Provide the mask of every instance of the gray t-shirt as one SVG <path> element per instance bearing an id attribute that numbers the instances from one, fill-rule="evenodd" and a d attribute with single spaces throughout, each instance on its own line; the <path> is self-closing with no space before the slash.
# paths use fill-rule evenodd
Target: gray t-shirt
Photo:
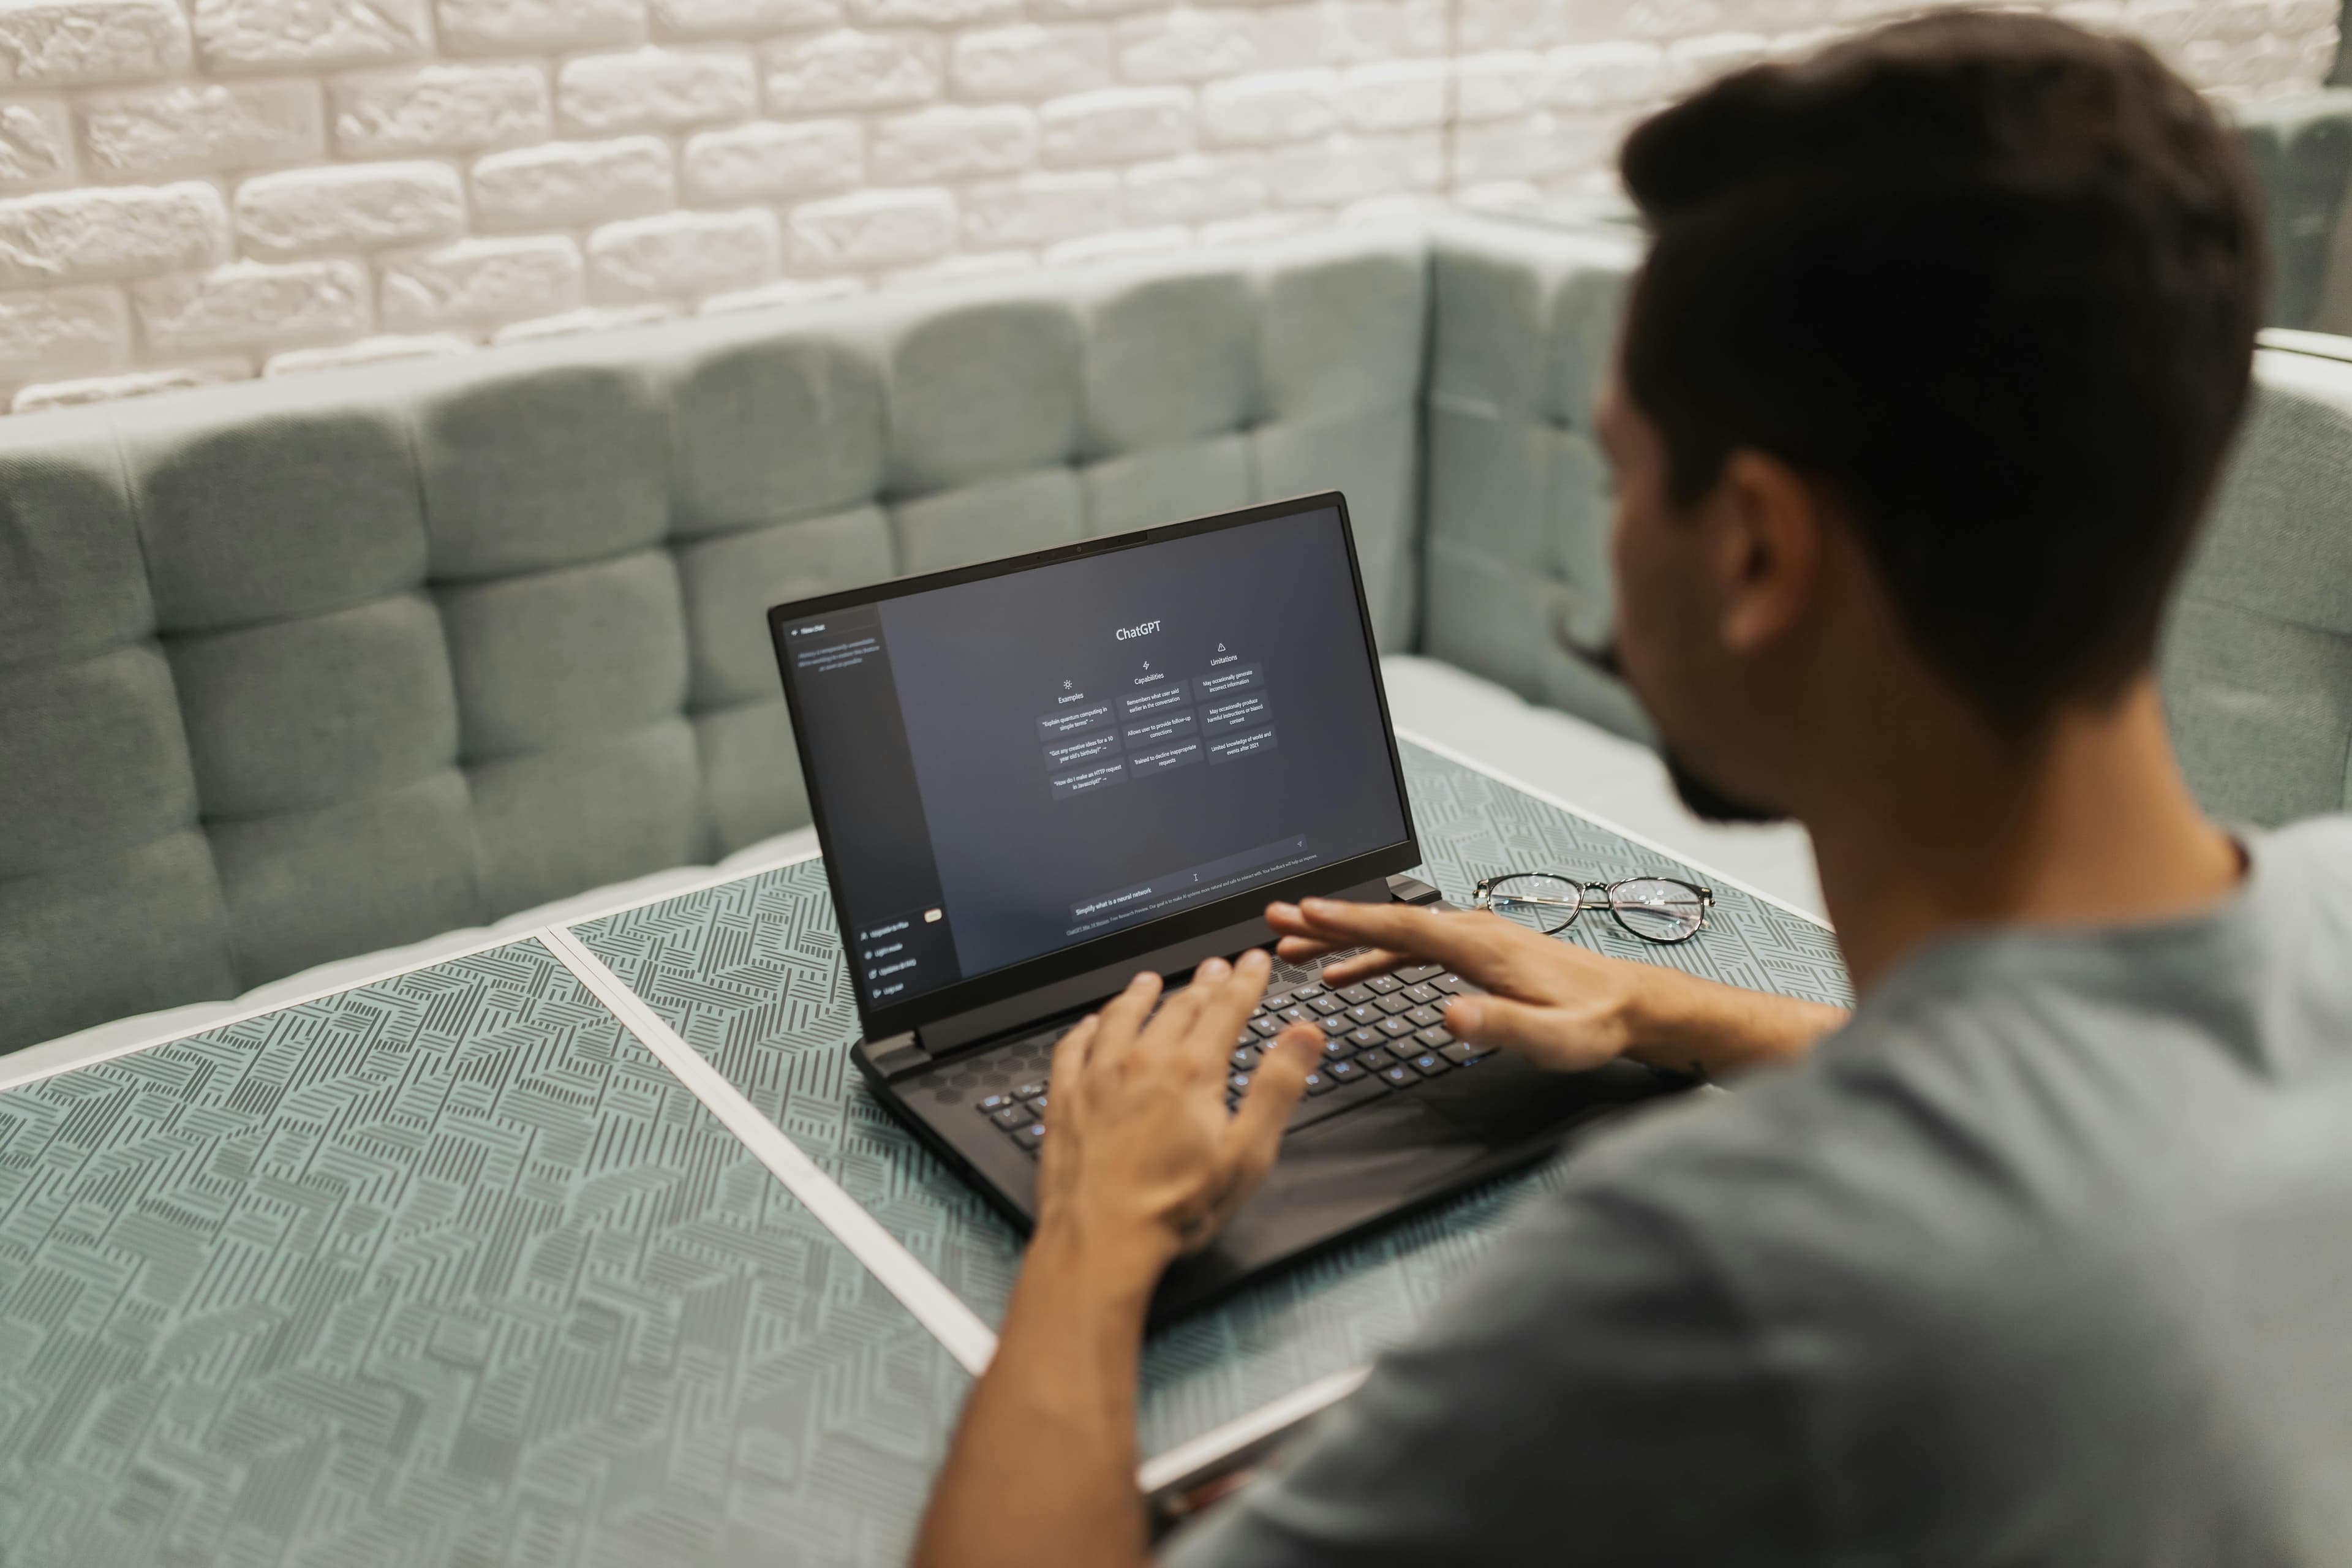
<path id="1" fill-rule="evenodd" d="M 1183 1567 L 1315 1563 L 1986 1564 L 2132 1568 L 2352 1564 L 2352 818 L 2336 816 L 2261 837 L 2241 891 L 2208 915 L 2130 928 L 1994 930 L 1947 940 L 1905 963 L 1808 1062 L 1647 1116 L 1583 1150 L 1412 1343 L 1386 1356 L 1278 1475 L 1258 1481 L 1176 1545 Z"/>

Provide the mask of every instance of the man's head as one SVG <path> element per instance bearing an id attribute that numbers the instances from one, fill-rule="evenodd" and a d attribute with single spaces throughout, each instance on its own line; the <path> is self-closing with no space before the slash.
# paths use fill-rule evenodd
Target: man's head
<path id="1" fill-rule="evenodd" d="M 2245 400 L 2263 268 L 2254 195 L 2235 147 L 2202 100 L 2142 47 L 2034 16 L 1948 12 L 1861 35 L 1802 62 L 1737 72 L 1640 125 L 1623 146 L 1622 173 L 1654 237 L 1630 302 L 1602 433 L 1619 476 L 1620 649 L 1629 677 L 1694 774 L 1781 806 L 1784 739 L 1902 671 L 1990 731 L 2025 746 L 2061 711 L 2109 703 L 2146 677 L 2162 608 Z"/>

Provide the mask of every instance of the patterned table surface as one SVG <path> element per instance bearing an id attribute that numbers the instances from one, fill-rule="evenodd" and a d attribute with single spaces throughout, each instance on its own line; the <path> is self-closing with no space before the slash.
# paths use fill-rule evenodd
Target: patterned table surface
<path id="1" fill-rule="evenodd" d="M 858 1029 L 821 864 L 814 859 L 584 923 L 574 930 L 584 944 L 992 1325 L 1001 1317 L 1019 1258 L 1019 1236 L 880 1108 L 845 1058 Z M 1155 1454 L 1320 1377 L 1358 1365 L 1410 1331 L 1432 1302 L 1484 1247 L 1519 1188 L 1540 1174 L 1506 1183 L 1268 1280 L 1221 1309 L 1174 1323 L 1149 1350 L 1141 1418 L 1144 1452 Z M 1402 746 L 1428 879 L 1458 901 L 1480 878 L 1510 868 L 1558 868 L 1603 879 L 1651 871 L 1693 876 L 1687 866 L 1422 746 Z M 1712 927 L 1701 940 L 1670 949 L 1642 942 L 1608 921 L 1580 921 L 1569 934 L 1600 951 L 1672 963 L 1728 983 L 1843 1003 L 1850 995 L 1832 934 L 1807 918 L 1735 888 L 1719 887 Z"/>
<path id="2" fill-rule="evenodd" d="M 539 942 L 526 940 L 0 1093 L 0 1563 L 877 1563 L 900 1560 L 966 1380 L 921 1325 Z M 812 859 L 581 924 L 574 934 L 943 1281 L 993 1323 L 1018 1263 L 1018 1237 L 884 1113 L 845 1059 L 856 1026 L 821 867 Z M 1482 1250 L 1538 1173 L 1492 1187 L 1272 1279 L 1156 1337 L 1147 1355 L 1143 1450 L 1154 1454 L 1369 1357 L 1404 1334 Z M 1428 876 L 1453 898 L 1496 869 L 1553 868 L 1602 879 L 1681 864 L 1433 752 L 1403 748 Z M 1650 949 L 1603 922 L 1580 922 L 1575 940 L 1757 987 L 1843 1002 L 1847 988 L 1830 934 L 1801 916 L 1735 889 L 1719 889 L 1716 926 L 1685 948 Z"/>

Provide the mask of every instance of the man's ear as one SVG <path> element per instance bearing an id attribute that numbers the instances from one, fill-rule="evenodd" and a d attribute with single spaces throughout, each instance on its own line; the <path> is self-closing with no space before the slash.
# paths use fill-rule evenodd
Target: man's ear
<path id="1" fill-rule="evenodd" d="M 1717 605 L 1717 633 L 1728 652 L 1759 653 L 1784 640 L 1814 609 L 1822 570 L 1826 521 L 1817 488 L 1783 461 L 1765 453 L 1744 449 L 1732 453 L 1706 507 Z"/>

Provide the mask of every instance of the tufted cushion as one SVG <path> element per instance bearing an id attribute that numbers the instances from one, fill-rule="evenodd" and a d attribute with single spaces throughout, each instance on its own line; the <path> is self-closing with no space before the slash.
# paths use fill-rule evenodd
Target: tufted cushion
<path id="1" fill-rule="evenodd" d="M 454 767 L 441 768 L 387 791 L 341 799 L 317 808 L 207 825 L 230 924 L 231 944 L 244 973 L 287 973 L 357 951 L 415 941 L 457 926 L 478 923 L 485 906 L 476 872 L 471 809 L 466 780 Z"/>
<path id="2" fill-rule="evenodd" d="M 2342 331 L 2347 323 L 2338 317 L 2345 304 L 2330 274 L 2344 266 L 2329 255 L 2337 239 L 2348 179 L 2352 179 L 2352 89 L 2331 88 L 2269 102 L 2237 105 L 2232 111 L 2242 146 L 2261 186 L 2270 274 L 2265 320 L 2273 326 Z"/>
<path id="3" fill-rule="evenodd" d="M 441 625 L 429 601 L 409 593 L 333 613 L 170 638 L 169 650 L 196 777 L 207 817 L 236 820 L 310 808 L 398 786 L 456 761 L 457 727 Z"/>
<path id="4" fill-rule="evenodd" d="M 746 335 L 738 326 L 698 353 L 711 331 L 701 327 L 678 350 L 671 399 L 676 465 L 672 531 L 681 538 L 751 528 L 854 506 L 879 492 L 884 442 L 880 368 L 870 353 L 819 332 L 766 327 Z"/>
<path id="5" fill-rule="evenodd" d="M 141 1008 L 228 994 L 322 961 L 489 920 L 576 890 L 718 855 L 805 823 L 808 810 L 763 621 L 766 606 L 790 598 L 1334 487 L 1348 491 L 1382 639 L 1406 646 L 1417 614 L 1418 414 L 1426 292 L 1422 237 L 1365 230 L 1257 251 L 1220 251 L 808 310 L 747 314 L 21 418 L 0 425 L 0 973 L 16 1005 L 0 1021 L 0 1049 Z"/>
<path id="6" fill-rule="evenodd" d="M 484 578 L 575 565 L 656 545 L 668 527 L 667 420 L 660 391 L 637 365 L 559 363 L 516 365 L 485 376 L 471 364 L 447 366 L 439 384 L 426 384 L 417 403 L 416 460 L 432 544 L 432 570 L 436 580 Z"/>
<path id="7" fill-rule="evenodd" d="M 1250 437 L 1237 433 L 1128 453 L 1091 464 L 1081 471 L 1086 531 L 1090 535 L 1118 533 L 1187 518 L 1209 515 L 1246 506 L 1254 497 L 1255 456 Z"/>
<path id="8" fill-rule="evenodd" d="M 900 561 L 908 573 L 923 573 L 1048 548 L 1076 541 L 1082 536 L 1080 495 L 1076 478 L 1058 464 L 1037 470 L 997 478 L 901 503 L 893 511 Z"/>
<path id="9" fill-rule="evenodd" d="M 1616 236 L 1542 234 L 1496 224 L 1459 224 L 1439 235 L 1432 261 L 1437 321 L 1428 411 L 1429 495 L 1425 548 L 1425 647 L 1436 656 L 1627 735 L 1646 735 L 1648 726 L 1622 685 L 1565 651 L 1563 640 L 1591 647 L 1606 641 L 1611 628 L 1607 476 L 1593 437 L 1594 402 L 1613 347 L 1617 317 L 1637 250 Z"/>
<path id="10" fill-rule="evenodd" d="M 116 442 L 103 427 L 60 431 L 45 420 L 0 420 L 0 668 L 26 663 L 56 663 L 99 653 L 154 631 L 154 611 Z"/>
<path id="11" fill-rule="evenodd" d="M 0 770 L 0 875 L 19 875 L 64 866 L 94 853 L 121 849 L 194 824 L 196 796 L 169 667 L 152 644 L 142 641 L 68 664 L 0 669 L 0 735 L 6 736 L 7 762 Z"/>
<path id="12" fill-rule="evenodd" d="M 1080 335 L 1076 312 L 1060 299 L 1011 298 L 977 300 L 908 322 L 891 334 L 887 348 L 888 479 L 893 492 L 914 496 L 1062 463 L 1074 450 L 1080 399 Z"/>
<path id="13" fill-rule="evenodd" d="M 1105 455 L 1167 448 L 1241 427 L 1255 413 L 1257 304 L 1252 279 L 1239 268 L 1105 286 L 1086 306 L 1085 420 L 1088 450 Z"/>
<path id="14" fill-rule="evenodd" d="M 2208 806 L 2235 820 L 2268 825 L 2352 805 L 2352 363 L 2312 355 L 2267 352 L 2258 354 L 2256 400 L 2200 546 L 2170 613 L 2161 668 L 2167 701 L 2187 776 Z"/>
<path id="15" fill-rule="evenodd" d="M 651 550 L 601 563 L 451 586 L 441 595 L 441 612 L 451 652 L 465 755 L 470 762 L 580 745 L 676 717 L 683 703 L 687 682 L 687 638 L 676 565 L 667 551 Z"/>
<path id="16" fill-rule="evenodd" d="M 260 382 L 224 389 L 218 397 L 153 399 L 108 410 L 119 436 L 122 462 L 130 474 L 158 622 L 166 633 L 197 632 L 345 609 L 417 586 L 425 580 L 425 540 L 408 432 L 399 405 L 356 386 L 309 387 L 296 382 Z"/>

